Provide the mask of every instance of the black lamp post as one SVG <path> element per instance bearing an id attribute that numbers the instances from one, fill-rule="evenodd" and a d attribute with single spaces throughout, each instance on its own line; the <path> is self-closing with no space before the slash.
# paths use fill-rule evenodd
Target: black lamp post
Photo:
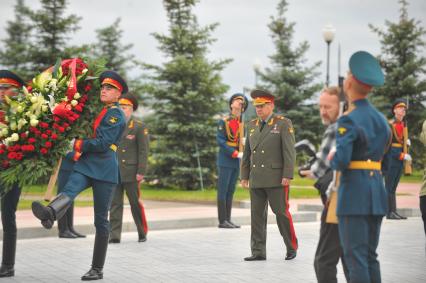
<path id="1" fill-rule="evenodd" d="M 329 70 L 330 52 L 330 45 L 334 38 L 335 33 L 335 29 L 331 24 L 327 24 L 323 29 L 322 31 L 324 40 L 327 44 L 327 60 L 326 79 L 326 85 L 328 88 L 329 84 Z"/>

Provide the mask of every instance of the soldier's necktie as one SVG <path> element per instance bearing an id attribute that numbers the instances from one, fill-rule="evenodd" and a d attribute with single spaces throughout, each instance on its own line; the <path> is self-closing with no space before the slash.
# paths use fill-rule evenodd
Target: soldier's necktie
<path id="1" fill-rule="evenodd" d="M 261 123 L 260 131 L 262 131 L 266 123 L 267 122 L 262 120 Z"/>

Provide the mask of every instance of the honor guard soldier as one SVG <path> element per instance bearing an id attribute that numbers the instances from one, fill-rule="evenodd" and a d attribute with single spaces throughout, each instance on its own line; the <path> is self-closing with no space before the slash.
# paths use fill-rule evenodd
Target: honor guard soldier
<path id="1" fill-rule="evenodd" d="M 242 94 L 238 93 L 233 95 L 232 95 L 229 101 L 230 115 L 225 117 L 218 122 L 218 128 L 216 138 L 219 148 L 217 160 L 218 172 L 218 185 L 217 200 L 219 228 L 240 228 L 240 226 L 235 224 L 231 221 L 231 214 L 233 197 L 235 190 L 237 180 L 239 176 L 240 159 L 243 155 L 242 148 L 242 143 L 244 136 L 244 126 L 241 118 L 248 106 L 248 99 Z"/>
<path id="2" fill-rule="evenodd" d="M 295 162 L 295 145 L 294 129 L 290 120 L 282 116 L 273 113 L 275 97 L 267 91 L 259 90 L 253 90 L 251 94 L 258 118 L 253 120 L 248 124 L 245 147 L 241 167 L 241 185 L 246 188 L 250 187 L 251 209 L 251 256 L 243 259 L 248 261 L 266 260 L 266 236 L 268 201 L 276 218 L 277 224 L 287 249 L 286 260 L 290 260 L 296 257 L 298 244 L 289 208 L 288 198 L 290 182 L 293 177 L 293 173 Z"/>
<path id="3" fill-rule="evenodd" d="M 44 228 L 50 229 L 55 221 L 62 217 L 78 194 L 88 187 L 93 187 L 95 224 L 96 232 L 91 269 L 80 279 L 85 280 L 95 280 L 103 278 L 103 268 L 105 260 L 110 230 L 110 224 L 108 220 L 108 211 L 114 190 L 119 180 L 119 171 L 116 152 L 118 143 L 125 128 L 125 117 L 123 111 L 119 108 L 118 101 L 121 95 L 128 91 L 126 81 L 114 71 L 105 71 L 100 76 L 101 87 L 100 100 L 106 105 L 94 121 L 93 130 L 93 136 L 85 139 L 77 139 L 74 144 L 74 154 L 73 158 L 76 162 L 63 191 L 59 194 L 46 207 L 39 202 L 32 202 L 32 212 L 41 222 Z"/>
<path id="4" fill-rule="evenodd" d="M 345 261 L 349 271 L 349 282 L 381 282 L 380 268 L 376 251 L 379 241 L 380 229 L 383 217 L 386 213 L 387 207 L 387 198 L 381 171 L 381 162 L 390 142 L 390 131 L 385 117 L 367 100 L 367 96 L 374 86 L 384 85 L 384 75 L 377 60 L 370 54 L 364 51 L 358 51 L 351 56 L 349 62 L 349 71 L 344 83 L 344 90 L 351 105 L 351 112 L 345 114 L 339 118 L 337 127 L 336 146 L 334 156 L 330 156 L 332 168 L 341 172 L 337 203 L 337 211 L 339 234 L 343 249 Z"/>
<path id="5" fill-rule="evenodd" d="M 14 269 L 16 250 L 17 235 L 16 218 L 16 212 L 21 192 L 21 188 L 15 183 L 10 190 L 5 195 L 1 197 L 1 217 L 3 229 L 3 238 L 2 261 L 0 269 L 0 277 L 9 277 L 14 276 Z M 4 96 L 14 96 L 18 94 L 20 88 L 24 87 L 24 81 L 18 76 L 12 72 L 7 70 L 0 70 L 0 103 L 3 103 Z M 0 108 L 0 123 L 7 123 L 4 119 L 5 114 Z M 0 179 L 0 186 L 3 186 Z M 0 139 L 0 144 L 2 143 Z"/>
<path id="6" fill-rule="evenodd" d="M 120 172 L 120 182 L 115 191 L 112 201 L 110 213 L 111 230 L 110 243 L 119 243 L 121 238 L 123 210 L 123 192 L 125 191 L 130 204 L 132 214 L 138 233 L 138 242 L 144 242 L 147 240 L 146 236 L 148 231 L 148 227 L 144 207 L 140 195 L 140 185 L 146 173 L 149 142 L 148 130 L 142 122 L 131 115 L 138 109 L 138 103 L 136 98 L 133 94 L 127 93 L 120 98 L 119 103 L 126 117 L 127 125 L 119 144 L 117 152 Z"/>
<path id="7" fill-rule="evenodd" d="M 404 161 L 411 161 L 411 157 L 409 153 L 404 153 L 404 142 L 410 143 L 408 136 L 408 130 L 406 130 L 406 126 L 404 120 L 406 113 L 407 105 L 405 99 L 397 99 L 392 106 L 392 110 L 394 117 L 389 123 L 392 134 L 392 143 L 390 151 L 388 153 L 388 169 L 385 175 L 385 184 L 388 195 L 388 211 L 386 217 L 388 219 L 393 219 L 397 220 L 402 219 L 406 219 L 406 217 L 399 215 L 396 210 L 396 190 L 402 174 L 404 166 Z"/>

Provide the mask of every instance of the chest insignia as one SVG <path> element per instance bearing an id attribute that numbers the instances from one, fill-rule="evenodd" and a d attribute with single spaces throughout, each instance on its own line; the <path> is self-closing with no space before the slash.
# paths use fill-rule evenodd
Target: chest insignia
<path id="1" fill-rule="evenodd" d="M 343 127 L 340 127 L 339 126 L 338 131 L 340 135 L 344 135 L 347 131 L 347 129 Z"/>

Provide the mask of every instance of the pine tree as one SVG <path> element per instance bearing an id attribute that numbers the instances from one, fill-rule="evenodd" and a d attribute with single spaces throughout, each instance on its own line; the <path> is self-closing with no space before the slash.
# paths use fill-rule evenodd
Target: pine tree
<path id="1" fill-rule="evenodd" d="M 28 23 L 28 19 L 26 16 L 29 8 L 25 6 L 24 0 L 17 0 L 14 8 L 15 16 L 15 20 L 7 22 L 6 30 L 8 37 L 2 41 L 4 42 L 4 49 L 0 51 L 0 64 L 19 75 L 25 80 L 29 80 L 34 75 L 28 63 L 29 59 L 29 43 L 32 26 Z"/>
<path id="2" fill-rule="evenodd" d="M 421 55 L 425 50 L 426 43 L 424 39 L 426 31 L 422 26 L 420 21 L 409 18 L 407 8 L 409 3 L 405 0 L 400 0 L 400 13 L 398 22 L 385 21 L 386 30 L 383 30 L 370 24 L 370 28 L 379 36 L 381 44 L 381 52 L 378 57 L 381 63 L 385 73 L 385 82 L 384 86 L 376 89 L 372 97 L 373 101 L 378 108 L 390 118 L 393 116 L 391 106 L 397 98 L 404 98 L 409 100 L 409 107 L 406 117 L 410 133 L 412 144 L 412 148 L 411 152 L 414 156 L 414 162 L 422 169 L 424 164 L 421 158 L 424 151 L 424 146 L 414 137 L 418 136 L 421 130 L 421 126 L 426 117 L 425 105 L 426 99 L 426 58 Z"/>
<path id="3" fill-rule="evenodd" d="M 290 22 L 286 19 L 285 14 L 288 6 L 287 1 L 281 0 L 277 7 L 278 13 L 276 17 L 271 17 L 272 20 L 268 26 L 271 32 L 273 42 L 275 46 L 276 53 L 270 56 L 271 66 L 263 71 L 257 69 L 255 71 L 260 80 L 258 87 L 268 90 L 276 96 L 275 106 L 277 111 L 281 112 L 293 122 L 295 129 L 296 141 L 307 138 L 317 144 L 321 136 L 322 129 L 318 126 L 321 124 L 316 106 L 316 101 L 312 101 L 315 92 L 320 91 L 321 85 L 313 83 L 318 74 L 316 70 L 321 62 L 316 63 L 311 66 L 307 66 L 304 56 L 309 48 L 309 44 L 305 41 L 299 44 L 295 49 L 291 45 L 293 38 L 295 23 Z"/>
<path id="4" fill-rule="evenodd" d="M 40 0 L 42 7 L 39 11 L 29 11 L 28 15 L 32 21 L 33 27 L 33 44 L 31 48 L 30 60 L 33 66 L 33 69 L 39 71 L 54 64 L 57 58 L 61 58 L 63 59 L 71 57 L 80 56 L 86 50 L 87 46 L 76 47 L 71 45 L 69 42 L 71 35 L 79 29 L 78 23 L 80 22 L 81 18 L 73 14 L 66 16 L 67 0 Z"/>
<path id="5" fill-rule="evenodd" d="M 126 54 L 134 45 L 132 44 L 123 45 L 121 42 L 123 34 L 123 30 L 120 29 L 120 25 L 121 19 L 117 18 L 113 24 L 107 27 L 100 29 L 96 30 L 97 37 L 97 41 L 94 46 L 94 54 L 96 58 L 104 58 L 106 61 L 106 68 L 109 69 L 114 70 L 121 74 L 121 75 L 126 76 L 126 71 L 130 68 L 129 63 L 133 62 L 134 58 L 134 55 Z"/>
<path id="6" fill-rule="evenodd" d="M 204 185 L 208 186 L 214 184 L 215 162 L 217 147 L 215 139 L 216 125 L 215 114 L 220 112 L 224 94 L 228 87 L 222 83 L 220 72 L 230 60 L 208 61 L 206 55 L 209 45 L 214 41 L 210 35 L 216 27 L 216 23 L 201 28 L 192 12 L 197 0 L 165 0 L 164 4 L 170 25 L 168 35 L 154 34 L 159 43 L 159 48 L 168 60 L 162 66 L 145 65 L 146 70 L 151 72 L 151 83 L 147 88 L 152 95 L 152 107 L 155 112 L 151 126 L 155 141 L 152 152 L 154 163 L 153 173 L 162 185 L 182 187 L 188 189 L 200 188 L 198 160 L 201 168 Z"/>

